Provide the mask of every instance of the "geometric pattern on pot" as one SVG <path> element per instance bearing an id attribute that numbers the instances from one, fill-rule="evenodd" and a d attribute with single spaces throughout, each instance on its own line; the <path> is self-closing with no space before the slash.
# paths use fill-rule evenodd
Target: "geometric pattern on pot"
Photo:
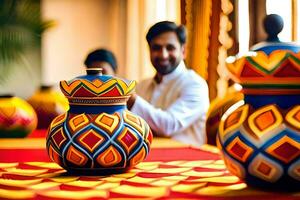
<path id="1" fill-rule="evenodd" d="M 300 152 L 300 142 L 286 135 L 281 138 L 268 147 L 266 150 L 269 154 L 281 161 L 285 163 L 289 163 L 296 158 L 299 158 Z"/>
<path id="2" fill-rule="evenodd" d="M 222 151 L 222 156 L 225 164 L 227 167 L 227 168 L 229 171 L 242 179 L 244 179 L 246 175 L 246 172 L 244 166 L 242 165 L 238 162 L 233 159 L 227 154 L 223 152 Z"/>
<path id="3" fill-rule="evenodd" d="M 221 141 L 229 137 L 234 133 L 236 132 L 236 130 L 240 128 L 248 116 L 249 106 L 248 104 L 242 105 L 238 102 L 231 107 L 234 111 L 234 112 L 229 111 L 231 110 L 226 111 L 224 115 L 222 116 L 221 121 L 219 127 L 219 133 Z"/>
<path id="4" fill-rule="evenodd" d="M 299 114 L 299 105 L 295 105 L 287 111 L 280 108 L 273 104 L 265 106 L 255 110 L 248 104 L 239 107 L 234 111 L 222 117 L 218 137 L 218 145 L 223 151 L 225 162 L 230 172 L 245 180 L 251 184 L 264 184 L 273 183 L 284 186 L 288 183 L 300 184 L 300 154 L 300 132 L 298 124 Z M 241 165 L 245 170 L 246 176 L 242 175 Z M 236 161 L 231 164 L 230 160 Z"/>
<path id="5" fill-rule="evenodd" d="M 231 74 L 234 81 L 242 84 L 243 85 L 251 84 L 258 85 L 272 84 L 289 85 L 300 85 L 300 52 L 296 53 L 286 50 L 277 50 L 268 55 L 262 51 L 254 52 L 253 51 L 251 55 L 247 55 L 242 57 L 236 58 L 229 62 L 227 62 L 227 67 Z"/>
<path id="6" fill-rule="evenodd" d="M 37 116 L 35 111 L 29 103 L 28 103 L 24 100 L 18 97 L 9 96 L 7 97 L 1 97 L 0 100 L 0 138 L 3 137 L 25 137 L 34 130 L 37 126 Z"/>
<path id="7" fill-rule="evenodd" d="M 299 131 L 300 129 L 300 105 L 293 107 L 287 114 L 285 118 L 286 121 L 294 127 L 298 129 Z"/>
<path id="8" fill-rule="evenodd" d="M 289 167 L 288 171 L 289 175 L 299 181 L 300 181 L 300 160 L 298 160 L 298 161 L 294 163 Z"/>
<path id="9" fill-rule="evenodd" d="M 104 113 L 97 115 L 86 114 L 84 113 L 74 116 L 70 119 L 66 114 L 61 115 L 54 119 L 50 126 L 47 142 L 48 153 L 51 159 L 66 169 L 88 169 L 92 170 L 103 169 L 121 169 L 131 167 L 145 159 L 149 152 L 151 141 L 152 143 L 152 134 L 150 128 L 143 119 L 125 110 L 122 116 L 124 120 L 121 120 L 121 117 L 119 113 L 110 114 Z"/>
<path id="10" fill-rule="evenodd" d="M 283 121 L 282 115 L 281 114 L 276 107 L 276 106 L 271 104 L 264 107 L 258 110 L 257 110 L 249 116 L 248 121 L 249 126 L 255 135 L 256 138 L 258 139 L 264 136 L 264 135 L 270 131 L 275 129 L 281 125 Z"/>
<path id="11" fill-rule="evenodd" d="M 248 170 L 251 174 L 257 177 L 265 180 L 269 182 L 275 182 L 282 176 L 283 172 L 283 168 L 279 164 L 275 162 L 271 159 L 267 157 L 262 154 L 260 154 L 256 156 L 249 165 Z"/>
<path id="12" fill-rule="evenodd" d="M 76 79 L 69 81 L 61 81 L 60 83 L 60 87 L 62 91 L 67 98 L 70 97 L 114 97 L 127 96 L 131 94 L 134 90 L 136 83 L 135 81 L 127 81 L 117 78 L 119 79 L 113 78 L 109 79 L 106 81 L 102 81 L 98 78 L 94 79 L 95 80 Z"/>

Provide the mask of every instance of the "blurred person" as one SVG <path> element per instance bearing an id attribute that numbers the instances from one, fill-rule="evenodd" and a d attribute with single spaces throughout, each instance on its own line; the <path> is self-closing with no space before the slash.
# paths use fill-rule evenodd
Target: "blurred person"
<path id="1" fill-rule="evenodd" d="M 102 68 L 102 74 L 115 76 L 114 75 L 116 74 L 117 70 L 117 62 L 115 57 L 114 54 L 110 51 L 106 49 L 98 49 L 89 53 L 86 58 L 84 62 L 85 66 L 88 68 Z"/>
<path id="2" fill-rule="evenodd" d="M 186 45 L 186 28 L 182 25 L 177 25 L 173 22 L 167 21 L 163 21 L 157 23 L 150 28 L 146 36 L 150 51 L 150 59 L 152 64 L 156 71 L 156 75 L 152 78 L 141 81 L 137 86 L 136 93 L 131 96 L 127 103 L 128 109 L 145 119 L 150 126 L 155 136 L 169 137 L 187 144 L 200 146 L 206 142 L 205 123 L 205 116 L 209 106 L 209 102 L 208 87 L 206 81 L 203 79 L 191 69 L 187 69 L 184 62 Z"/>

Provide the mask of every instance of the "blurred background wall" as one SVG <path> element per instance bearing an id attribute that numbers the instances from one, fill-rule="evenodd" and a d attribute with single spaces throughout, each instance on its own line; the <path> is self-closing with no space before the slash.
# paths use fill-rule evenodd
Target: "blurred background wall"
<path id="1" fill-rule="evenodd" d="M 37 9 L 21 10 L 22 17 L 39 19 L 43 22 L 52 21 L 51 26 L 46 26 L 42 22 L 43 31 L 33 33 L 37 38 L 36 45 L 28 45 L 22 53 L 21 59 L 17 61 L 13 59 L 10 63 L 3 64 L 0 58 L 0 94 L 11 93 L 27 99 L 42 84 L 58 86 L 59 80 L 68 80 L 85 73 L 83 62 L 88 52 L 98 48 L 107 48 L 114 52 L 117 58 L 119 69 L 117 75 L 124 78 L 138 80 L 153 76 L 154 71 L 150 62 L 148 48 L 145 38 L 147 31 L 151 25 L 163 19 L 185 24 L 188 31 L 188 45 L 186 62 L 188 67 L 193 69 L 208 81 L 211 100 L 224 95 L 230 83 L 225 68 L 225 59 L 229 56 L 247 52 L 250 46 L 265 39 L 263 33 L 261 20 L 266 14 L 277 13 L 284 17 L 285 23 L 283 41 L 299 41 L 300 36 L 299 23 L 299 0 L 288 0 L 284 1 L 272 0 L 2 0 L 0 8 L 0 32 L 0 55 L 3 59 L 7 50 L 6 41 L 12 39 L 21 41 L 24 36 L 11 31 L 16 30 L 13 21 L 18 9 L 14 10 L 10 8 L 25 1 L 25 9 L 30 5 L 37 5 Z M 20 46 L 13 46 L 18 50 Z M 11 69 L 9 73 L 5 69 Z"/>
<path id="2" fill-rule="evenodd" d="M 124 62 L 125 46 L 126 6 L 126 2 L 121 0 L 113 0 L 109 1 L 103 0 L 43 0 L 41 5 L 42 9 L 42 17 L 45 19 L 53 19 L 55 22 L 55 27 L 45 33 L 42 39 L 42 81 L 46 84 L 54 84 L 61 80 L 68 80 L 84 73 L 84 60 L 88 52 L 100 47 L 107 48 L 115 53 L 121 68 Z"/>

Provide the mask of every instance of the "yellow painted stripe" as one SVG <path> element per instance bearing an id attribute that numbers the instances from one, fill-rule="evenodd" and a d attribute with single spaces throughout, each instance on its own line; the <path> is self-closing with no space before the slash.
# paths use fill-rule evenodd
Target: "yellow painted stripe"
<path id="1" fill-rule="evenodd" d="M 0 149 L 44 149 L 46 146 L 46 139 L 44 138 L 22 138 L 20 139 L 0 139 Z"/>

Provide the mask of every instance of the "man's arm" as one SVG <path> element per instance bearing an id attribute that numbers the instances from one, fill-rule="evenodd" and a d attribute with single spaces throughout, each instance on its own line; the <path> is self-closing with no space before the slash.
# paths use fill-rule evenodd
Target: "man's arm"
<path id="1" fill-rule="evenodd" d="M 128 104 L 129 109 L 140 116 L 145 119 L 150 126 L 152 130 L 161 136 L 171 136 L 173 133 L 181 131 L 188 127 L 196 121 L 205 115 L 207 111 L 209 106 L 208 89 L 206 83 L 201 83 L 201 84 L 193 82 L 186 85 L 183 89 L 178 99 L 165 110 L 159 109 L 161 108 L 156 108 L 141 97 L 134 94 L 129 101 Z"/>

